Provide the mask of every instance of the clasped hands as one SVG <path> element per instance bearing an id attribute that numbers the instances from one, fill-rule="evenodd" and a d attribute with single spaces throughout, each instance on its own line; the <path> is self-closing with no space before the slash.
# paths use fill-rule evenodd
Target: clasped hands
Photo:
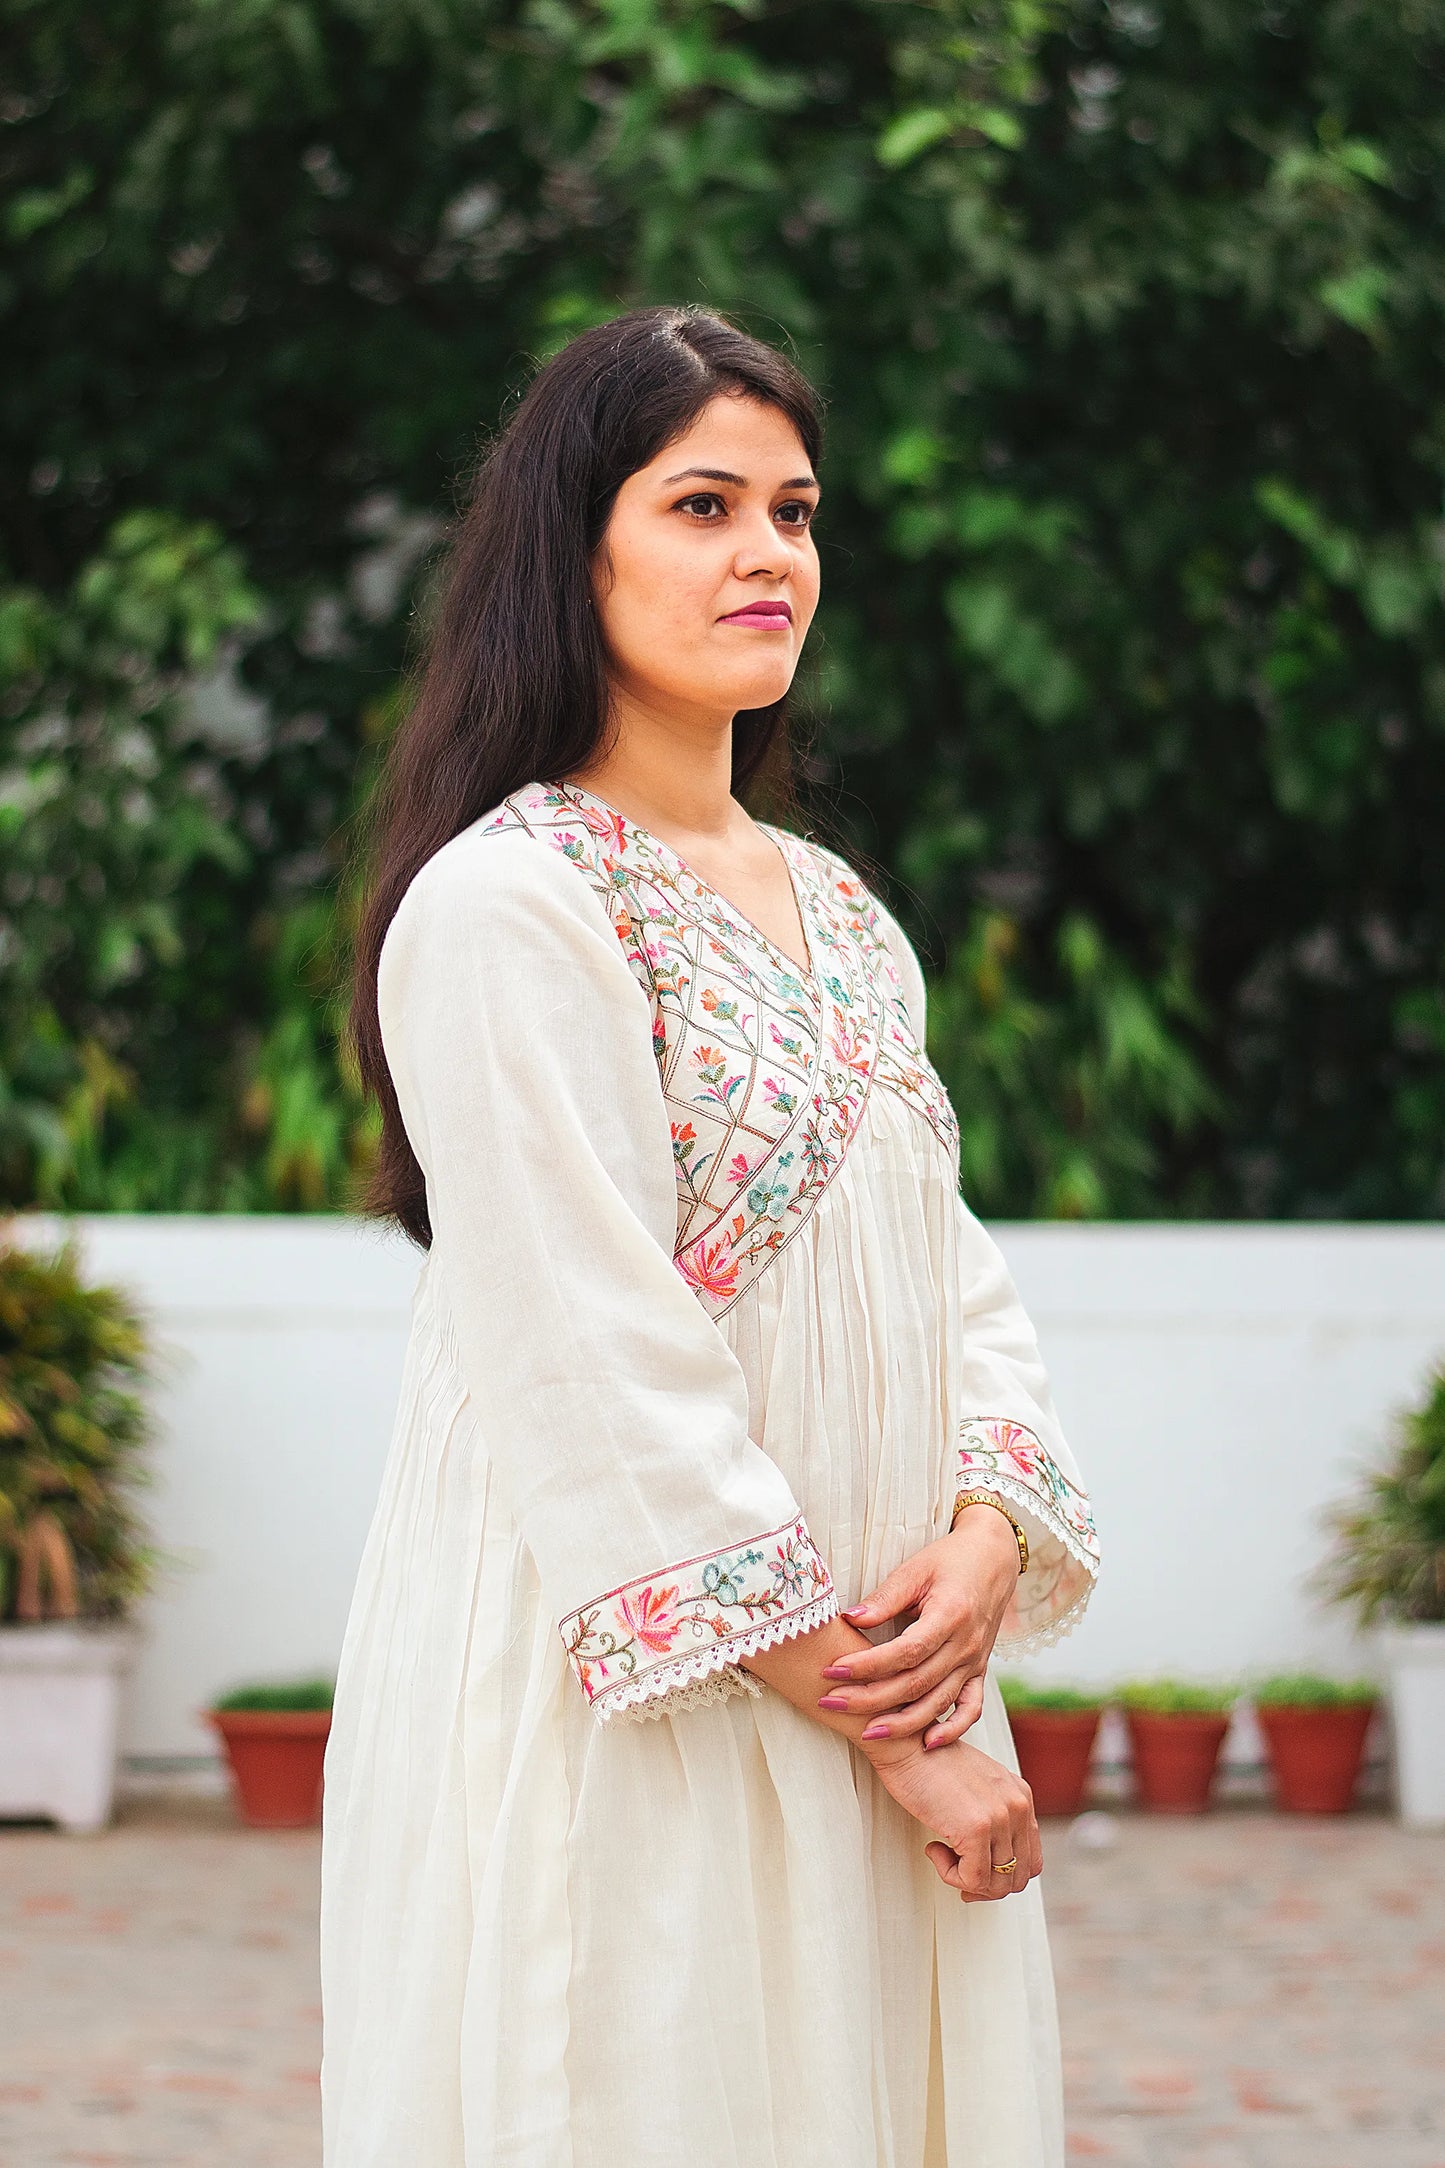
<path id="1" fill-rule="evenodd" d="M 932 1836 L 925 1851 L 937 1874 L 967 1902 L 998 1900 L 1026 1888 L 1042 1865 L 1037 1824 L 1028 1787 L 1010 1770 L 960 1737 L 981 1714 L 984 1673 L 1019 1574 L 1019 1550 L 1009 1520 L 987 1504 L 961 1510 L 952 1532 L 906 1561 L 841 1618 L 744 1660 L 745 1665 L 805 1713 L 854 1742 L 891 1796 Z M 912 1613 L 904 1630 L 887 1644 L 869 1644 L 861 1630 Z"/>
<path id="2" fill-rule="evenodd" d="M 905 1560 L 867 1597 L 842 1614 L 852 1625 L 865 1630 L 912 1613 L 912 1621 L 894 1638 L 826 1665 L 821 1676 L 831 1682 L 818 1707 L 869 1719 L 861 1737 L 870 1742 L 921 1736 L 928 1750 L 957 1742 L 981 1716 L 986 1668 L 1018 1579 L 1018 1546 L 1008 1519 L 987 1504 L 965 1507 L 950 1533 Z"/>
<path id="3" fill-rule="evenodd" d="M 821 1671 L 831 1685 L 819 1708 L 868 1719 L 860 1739 L 880 1780 L 905 1809 L 939 1834 L 924 1848 L 939 1877 L 966 1901 L 995 1900 L 1024 1889 L 1043 1868 L 1038 1829 L 1029 1792 L 1020 1779 L 990 1757 L 958 1742 L 981 1714 L 986 1666 L 1019 1577 L 1019 1551 L 1010 1522 L 989 1506 L 971 1506 L 962 1513 L 951 1532 L 897 1567 L 866 1599 L 843 1614 L 858 1629 L 912 1613 L 912 1621 L 892 1640 L 837 1659 Z M 918 1748 L 952 1746 L 956 1752 L 925 1761 Z"/>

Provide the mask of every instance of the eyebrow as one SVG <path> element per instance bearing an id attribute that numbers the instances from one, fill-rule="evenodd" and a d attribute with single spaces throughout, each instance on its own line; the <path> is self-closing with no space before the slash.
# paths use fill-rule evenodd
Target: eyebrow
<path id="1" fill-rule="evenodd" d="M 665 479 L 663 486 L 669 487 L 686 478 L 697 478 L 708 479 L 741 487 L 747 487 L 746 478 L 726 470 L 718 470 L 701 467 L 691 467 Z M 815 489 L 819 487 L 815 478 L 810 474 L 785 480 L 779 487 L 786 489 L 810 488 Z"/>

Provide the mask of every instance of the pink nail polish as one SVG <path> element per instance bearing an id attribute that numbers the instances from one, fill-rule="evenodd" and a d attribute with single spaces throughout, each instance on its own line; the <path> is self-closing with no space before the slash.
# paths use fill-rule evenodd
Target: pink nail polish
<path id="1" fill-rule="evenodd" d="M 821 1674 L 824 1678 L 834 1679 L 846 1682 L 851 1682 L 852 1676 L 851 1670 L 845 1665 L 832 1665 L 824 1668 Z"/>
<path id="2" fill-rule="evenodd" d="M 841 1615 L 846 1618 L 851 1619 L 863 1616 L 868 1608 L 866 1604 L 860 1604 L 844 1609 Z"/>
<path id="3" fill-rule="evenodd" d="M 867 1726 L 861 1734 L 862 1739 L 883 1738 L 890 1736 L 889 1727 L 885 1724 L 878 1723 Z"/>
<path id="4" fill-rule="evenodd" d="M 837 1711 L 846 1711 L 849 1705 L 845 1697 L 834 1694 L 821 1696 L 817 1705 L 821 1708 Z"/>

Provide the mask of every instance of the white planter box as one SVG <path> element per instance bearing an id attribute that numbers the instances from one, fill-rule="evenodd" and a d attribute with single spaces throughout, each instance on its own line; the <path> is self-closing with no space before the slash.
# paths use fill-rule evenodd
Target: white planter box
<path id="1" fill-rule="evenodd" d="M 1445 1623 L 1395 1626 L 1380 1635 L 1380 1647 L 1387 1667 L 1393 1723 L 1397 1797 L 1402 1820 L 1408 1827 L 1426 1829 L 1445 1828 Z"/>
<path id="2" fill-rule="evenodd" d="M 134 1650 L 133 1634 L 125 1626 L 65 1622 L 0 1628 L 0 1817 L 49 1817 L 70 1833 L 93 1832 L 108 1823 L 113 1798 L 121 1682 Z"/>

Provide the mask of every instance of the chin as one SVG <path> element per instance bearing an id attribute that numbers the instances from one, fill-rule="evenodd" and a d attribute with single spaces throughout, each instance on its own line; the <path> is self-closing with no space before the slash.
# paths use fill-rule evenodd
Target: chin
<path id="1" fill-rule="evenodd" d="M 758 709 L 770 706 L 783 698 L 789 690 L 794 676 L 792 664 L 785 670 L 778 669 L 751 674 L 744 680 L 728 687 L 727 700 L 735 711 Z"/>

